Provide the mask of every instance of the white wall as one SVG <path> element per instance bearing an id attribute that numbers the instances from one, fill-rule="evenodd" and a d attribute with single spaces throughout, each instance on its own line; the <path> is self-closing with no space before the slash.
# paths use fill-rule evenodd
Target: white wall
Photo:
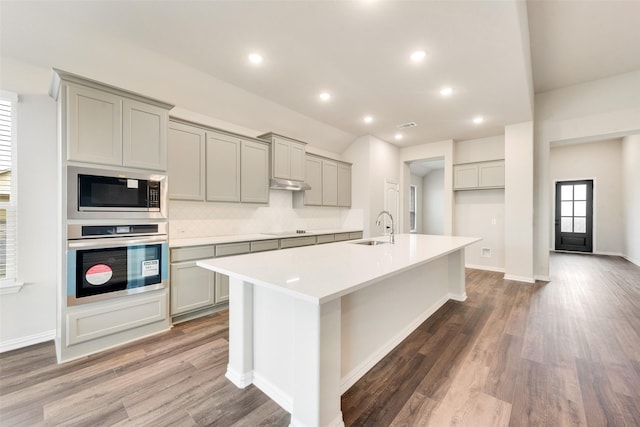
<path id="1" fill-rule="evenodd" d="M 640 134 L 624 137 L 622 143 L 622 198 L 624 202 L 623 212 L 624 222 L 623 252 L 627 259 L 640 266 L 640 222 L 638 221 L 640 210 Z"/>
<path id="2" fill-rule="evenodd" d="M 468 267 L 503 272 L 505 271 L 505 191 L 501 189 L 488 189 L 486 190 L 457 191 L 455 195 L 456 208 L 455 213 L 455 234 L 458 235 L 483 238 L 483 240 L 465 248 L 465 262 Z M 490 253 L 483 255 L 482 248 L 488 249 Z"/>
<path id="3" fill-rule="evenodd" d="M 434 159 L 443 159 L 444 163 L 444 181 L 443 185 L 444 191 L 443 201 L 444 209 L 444 235 L 453 235 L 453 170 L 454 140 L 446 140 L 415 146 L 405 147 L 400 149 L 399 158 L 399 172 L 401 180 L 400 184 L 401 192 L 400 204 L 403 214 L 401 217 L 401 223 L 398 229 L 405 233 L 409 233 L 408 213 L 410 172 L 409 163 L 417 160 Z"/>
<path id="4" fill-rule="evenodd" d="M 534 282 L 534 243 L 533 238 L 534 192 L 533 183 L 534 166 L 533 153 L 534 139 L 533 122 L 525 122 L 518 124 L 510 125 L 505 127 L 505 266 L 505 278 L 527 282 Z"/>
<path id="5" fill-rule="evenodd" d="M 17 144 L 18 244 L 18 265 L 17 278 L 25 284 L 19 293 L 0 295 L 0 352 L 51 339 L 55 337 L 57 289 L 56 285 L 57 257 L 59 249 L 57 232 L 59 219 L 58 214 L 56 112 L 55 102 L 46 95 L 35 95 L 21 94 L 17 109 Z"/>
<path id="6" fill-rule="evenodd" d="M 424 233 L 424 216 L 427 214 L 424 208 L 426 204 L 424 200 L 426 194 L 424 191 L 424 178 L 417 175 L 411 174 L 411 185 L 416 187 L 416 228 L 415 233 L 422 234 Z"/>
<path id="7" fill-rule="evenodd" d="M 535 275 L 540 278 L 549 278 L 550 229 L 553 223 L 549 214 L 553 196 L 550 190 L 549 161 L 551 142 L 597 140 L 640 133 L 640 70 L 543 93 L 537 94 L 535 104 L 535 225 Z"/>
<path id="8" fill-rule="evenodd" d="M 424 234 L 430 234 L 443 235 L 445 227 L 445 198 L 444 175 L 444 167 L 431 171 L 423 177 L 422 229 Z"/>
<path id="9" fill-rule="evenodd" d="M 552 146 L 550 154 L 550 193 L 555 201 L 555 181 L 562 181 L 588 179 L 594 179 L 593 239 L 593 253 L 620 255 L 624 252 L 623 242 L 624 228 L 623 219 L 622 176 L 622 145 L 620 139 L 610 140 L 588 143 Z M 553 249 L 555 238 L 555 227 L 551 227 L 550 243 Z M 551 202 L 550 218 L 555 218 L 555 202 Z"/>
<path id="10" fill-rule="evenodd" d="M 489 137 L 469 140 L 455 141 L 454 164 L 504 159 L 505 155 L 505 138 L 503 134 Z"/>
<path id="11" fill-rule="evenodd" d="M 364 237 L 383 235 L 382 227 L 378 227 L 375 223 L 378 213 L 384 209 L 385 179 L 400 184 L 399 171 L 399 149 L 395 146 L 372 136 L 368 135 L 359 138 L 350 145 L 342 154 L 342 159 L 352 163 L 352 209 L 362 210 Z M 406 187 L 408 192 L 410 179 L 407 179 Z M 397 233 L 402 229 L 395 223 Z"/>

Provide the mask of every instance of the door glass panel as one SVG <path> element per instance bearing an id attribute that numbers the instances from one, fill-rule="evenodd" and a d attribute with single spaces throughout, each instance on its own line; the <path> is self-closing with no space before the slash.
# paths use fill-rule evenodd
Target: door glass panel
<path id="1" fill-rule="evenodd" d="M 587 185 L 585 184 L 581 184 L 579 185 L 575 185 L 574 188 L 574 200 L 586 200 L 587 190 Z"/>
<path id="2" fill-rule="evenodd" d="M 574 211 L 573 215 L 582 217 L 587 215 L 586 214 L 586 201 L 578 201 L 574 202 Z"/>
<path id="3" fill-rule="evenodd" d="M 586 231 L 586 218 L 582 217 L 575 217 L 574 220 L 574 232 L 577 233 L 585 233 Z"/>
<path id="4" fill-rule="evenodd" d="M 561 187 L 561 200 L 573 200 L 573 185 L 566 185 Z"/>
<path id="5" fill-rule="evenodd" d="M 573 216 L 573 202 L 569 201 L 565 201 L 561 202 L 561 216 L 565 217 L 566 216 Z"/>
<path id="6" fill-rule="evenodd" d="M 561 220 L 561 232 L 571 232 L 573 231 L 572 226 L 573 228 L 573 218 L 571 217 L 562 217 Z"/>

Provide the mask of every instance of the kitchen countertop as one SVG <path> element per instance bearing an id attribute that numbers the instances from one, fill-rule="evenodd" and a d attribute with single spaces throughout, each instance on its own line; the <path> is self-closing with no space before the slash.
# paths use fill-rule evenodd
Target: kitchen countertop
<path id="1" fill-rule="evenodd" d="M 388 277 L 456 251 L 482 239 L 470 237 L 402 234 L 396 236 L 396 244 L 387 243 L 374 246 L 359 245 L 354 243 L 362 240 L 340 242 L 275 251 L 257 253 L 197 261 L 198 266 L 281 292 L 319 305 L 350 293 Z M 364 240 L 388 241 L 388 236 Z"/>
<path id="2" fill-rule="evenodd" d="M 293 237 L 301 237 L 353 232 L 361 232 L 363 229 L 324 229 L 320 230 L 308 230 L 304 233 L 299 234 L 294 231 L 283 235 L 283 232 L 275 232 L 272 234 L 265 233 L 257 234 L 229 235 L 205 237 L 187 238 L 170 238 L 169 243 L 169 247 L 182 247 L 230 243 L 265 240 L 278 239 Z"/>

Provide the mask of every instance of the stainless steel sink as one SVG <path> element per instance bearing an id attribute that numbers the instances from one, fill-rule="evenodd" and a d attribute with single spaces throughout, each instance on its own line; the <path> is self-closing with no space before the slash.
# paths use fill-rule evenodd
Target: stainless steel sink
<path id="1" fill-rule="evenodd" d="M 386 244 L 389 243 L 385 241 L 369 240 L 370 241 L 365 241 L 353 242 L 351 243 L 356 244 L 370 246 L 374 246 L 382 244 Z"/>

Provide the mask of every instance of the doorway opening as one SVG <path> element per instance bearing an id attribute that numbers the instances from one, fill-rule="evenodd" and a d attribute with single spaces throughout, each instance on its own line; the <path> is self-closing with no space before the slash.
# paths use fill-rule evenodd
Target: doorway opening
<path id="1" fill-rule="evenodd" d="M 578 180 L 576 181 L 558 181 L 556 185 L 555 228 L 555 249 L 566 251 L 593 252 L 593 180 Z"/>

